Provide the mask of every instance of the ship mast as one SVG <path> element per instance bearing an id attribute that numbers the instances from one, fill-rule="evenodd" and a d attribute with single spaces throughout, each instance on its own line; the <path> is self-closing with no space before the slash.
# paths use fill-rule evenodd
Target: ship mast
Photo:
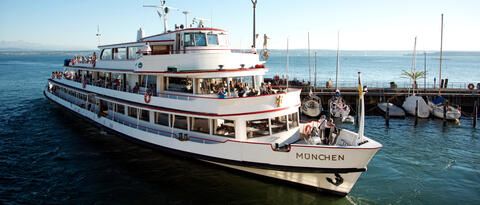
<path id="1" fill-rule="evenodd" d="M 414 77 L 413 80 L 413 94 L 415 94 L 415 89 L 417 85 L 416 78 L 416 50 L 417 36 L 415 36 L 414 41 L 414 47 L 413 52 L 412 56 L 413 54 L 412 65 L 412 73 Z"/>
<path id="2" fill-rule="evenodd" d="M 339 65 L 339 30 L 337 33 L 337 44 L 336 59 L 336 75 L 335 86 L 335 90 L 339 89 L 338 88 L 338 81 Z"/>
<path id="3" fill-rule="evenodd" d="M 441 93 L 442 85 L 442 77 L 441 79 L 442 73 L 442 64 L 443 48 L 443 14 L 441 14 L 441 35 L 440 50 L 439 67 L 439 76 L 438 80 L 439 84 L 439 88 L 438 95 L 442 94 Z"/>
<path id="4" fill-rule="evenodd" d="M 286 60 L 286 91 L 288 94 L 289 80 L 289 75 L 288 71 L 289 67 L 289 40 L 287 37 L 287 44 L 286 55 L 287 59 Z"/>
<path id="5" fill-rule="evenodd" d="M 308 58 L 309 74 L 309 80 L 310 86 L 312 81 L 311 76 L 311 63 L 310 48 L 310 41 L 309 32 L 307 32 L 308 49 Z"/>

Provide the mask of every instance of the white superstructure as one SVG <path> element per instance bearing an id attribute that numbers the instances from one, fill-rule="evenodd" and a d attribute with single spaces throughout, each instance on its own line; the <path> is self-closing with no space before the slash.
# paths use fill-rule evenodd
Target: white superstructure
<path id="1" fill-rule="evenodd" d="M 161 149 L 188 156 L 204 161 L 240 170 L 321 189 L 344 195 L 349 192 L 376 152 L 381 148 L 380 144 L 369 138 L 359 136 L 351 131 L 331 129 L 325 136 L 329 138 L 328 142 L 309 143 L 304 132 L 312 123 L 306 125 L 299 122 L 300 90 L 296 89 L 280 90 L 268 89 L 267 94 L 259 94 L 263 87 L 263 76 L 267 70 L 256 53 L 235 53 L 228 47 L 228 33 L 220 28 L 179 28 L 162 34 L 141 38 L 135 42 L 99 46 L 101 53 L 90 57 L 77 57 L 65 63 L 65 71 L 52 74 L 44 93 L 47 98 L 86 119 L 107 128 L 111 131 L 155 146 Z"/>

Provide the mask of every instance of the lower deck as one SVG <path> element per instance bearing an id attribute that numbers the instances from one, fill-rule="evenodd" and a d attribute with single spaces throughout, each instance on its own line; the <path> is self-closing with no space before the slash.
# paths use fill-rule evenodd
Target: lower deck
<path id="1" fill-rule="evenodd" d="M 208 143 L 219 143 L 234 139 L 247 139 L 247 141 L 255 142 L 284 144 L 296 142 L 299 138 L 299 115 L 298 111 L 270 118 L 260 119 L 243 119 L 240 117 L 229 118 L 192 115 L 187 112 L 175 112 L 153 109 L 146 107 L 138 106 L 126 103 L 120 99 L 115 99 L 80 90 L 49 83 L 48 92 L 96 115 L 130 127 L 163 136 L 167 136 L 195 142 Z"/>

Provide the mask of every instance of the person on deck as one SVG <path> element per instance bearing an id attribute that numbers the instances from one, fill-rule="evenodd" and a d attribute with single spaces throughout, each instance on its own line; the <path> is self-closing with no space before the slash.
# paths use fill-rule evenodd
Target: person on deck
<path id="1" fill-rule="evenodd" d="M 96 65 L 97 55 L 96 57 L 96 52 L 93 52 L 92 59 L 92 66 L 94 69 Z"/>
<path id="2" fill-rule="evenodd" d="M 224 87 L 222 87 L 218 90 L 220 91 L 217 93 L 219 98 L 223 99 L 226 98 L 226 94 L 227 94 Z"/>

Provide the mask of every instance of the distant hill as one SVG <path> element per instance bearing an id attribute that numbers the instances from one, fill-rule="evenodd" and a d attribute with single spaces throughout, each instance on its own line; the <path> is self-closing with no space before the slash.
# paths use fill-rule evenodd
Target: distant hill
<path id="1" fill-rule="evenodd" d="M 76 50 L 92 50 L 92 48 L 82 47 L 74 47 L 58 45 L 48 45 L 36 43 L 28 42 L 20 40 L 16 41 L 2 41 L 4 40 L 0 41 L 0 51 L 55 51 Z"/>

